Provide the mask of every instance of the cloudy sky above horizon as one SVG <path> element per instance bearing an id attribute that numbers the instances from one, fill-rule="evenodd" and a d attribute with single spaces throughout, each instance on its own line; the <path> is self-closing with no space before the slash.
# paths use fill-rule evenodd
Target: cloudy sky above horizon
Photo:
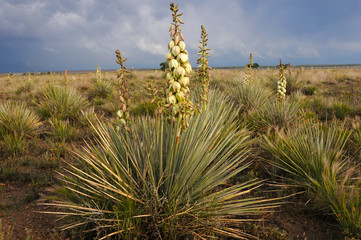
<path id="1" fill-rule="evenodd" d="M 124 57 L 128 58 L 126 66 L 137 68 L 158 68 L 167 52 L 167 44 L 170 39 L 168 31 L 171 22 L 170 1 L 158 0 L 109 0 L 105 1 L 97 0 L 0 0 L 0 73 L 10 72 L 74 70 L 94 70 L 97 63 L 102 69 L 114 69 L 118 67 L 115 61 L 115 50 L 119 49 Z M 182 19 L 185 23 L 182 27 L 187 49 L 190 53 L 191 64 L 195 67 L 200 36 L 200 26 L 204 25 L 209 35 L 208 45 L 211 49 L 210 66 L 239 66 L 247 64 L 249 53 L 253 53 L 254 61 L 262 65 L 276 65 L 281 57 L 284 62 L 290 62 L 295 65 L 302 64 L 361 64 L 361 1 L 357 0 L 342 1 L 336 0 L 304 0 L 300 1 L 278 0 L 256 0 L 252 1 L 234 0 L 207 0 L 199 1 L 183 0 L 178 2 L 180 12 L 184 12 Z"/>

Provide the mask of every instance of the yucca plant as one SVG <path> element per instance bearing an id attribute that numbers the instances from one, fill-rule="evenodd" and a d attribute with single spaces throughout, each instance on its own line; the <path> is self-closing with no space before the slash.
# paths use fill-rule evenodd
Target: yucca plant
<path id="1" fill-rule="evenodd" d="M 42 124 L 39 117 L 32 111 L 26 107 L 27 106 L 23 103 L 6 102 L 0 105 L 0 139 L 2 139 L 2 145 L 5 151 L 6 152 L 12 155 L 21 154 L 26 152 L 28 144 L 26 139 L 34 137 L 40 132 L 40 128 Z"/>
<path id="2" fill-rule="evenodd" d="M 250 128 L 251 129 L 259 133 L 264 133 L 271 129 L 275 129 L 288 128 L 296 125 L 302 118 L 302 111 L 301 104 L 297 101 L 292 100 L 294 99 L 285 99 L 284 101 L 280 101 L 272 100 L 267 102 L 263 105 L 256 109 L 250 113 L 247 121 Z"/>
<path id="3" fill-rule="evenodd" d="M 112 94 L 113 88 L 110 82 L 97 79 L 93 84 L 88 94 L 88 98 L 91 99 L 97 98 L 104 99 L 108 98 L 108 97 Z"/>
<path id="4" fill-rule="evenodd" d="M 40 132 L 40 128 L 41 124 L 40 118 L 36 114 L 36 113 L 27 108 L 25 103 L 6 102 L 0 105 L 0 134 L 8 135 L 8 134 L 19 137 L 26 138 L 33 137 Z"/>
<path id="5" fill-rule="evenodd" d="M 320 212 L 328 215 L 333 214 L 336 220 L 340 223 L 340 226 L 348 235 L 361 237 L 361 183 L 359 169 L 350 162 L 345 155 L 345 146 L 350 137 L 351 133 L 344 125 L 336 122 L 331 122 L 330 124 L 318 123 L 306 123 L 286 132 L 279 132 L 276 138 L 265 136 L 260 146 L 267 152 L 273 155 L 273 159 L 265 159 L 271 164 L 285 171 L 287 180 L 297 186 L 303 187 L 313 202 L 313 207 Z"/>
<path id="6" fill-rule="evenodd" d="M 262 106 L 268 102 L 271 97 L 272 93 L 271 91 L 260 83 L 258 82 L 254 82 L 253 84 L 247 85 L 241 83 L 241 81 L 236 81 L 238 82 L 231 90 L 232 99 L 234 99 L 239 105 L 241 109 L 241 111 L 246 113 L 253 110 L 261 108 Z"/>
<path id="7" fill-rule="evenodd" d="M 360 169 L 350 167 L 346 173 L 339 180 L 335 185 L 330 184 L 327 193 L 331 208 L 345 235 L 352 237 L 351 239 L 361 239 L 361 180 L 359 172 Z"/>
<path id="8" fill-rule="evenodd" d="M 0 148 L 4 148 L 3 149 L 5 153 L 6 154 L 14 156 L 18 155 L 22 155 L 27 152 L 29 144 L 29 141 L 25 138 L 24 137 L 10 134 L 7 134 L 2 136 L 0 144 Z"/>
<path id="9" fill-rule="evenodd" d="M 64 188 L 60 191 L 65 198 L 61 201 L 50 204 L 60 209 L 54 213 L 71 217 L 75 221 L 63 227 L 64 230 L 82 226 L 93 232 L 97 238 L 104 239 L 112 237 L 124 239 L 209 239 L 220 235 L 245 239 L 253 239 L 249 235 L 231 227 L 256 214 L 261 213 L 276 205 L 268 200 L 248 196 L 249 191 L 260 186 L 260 181 L 253 180 L 232 186 L 227 185 L 228 180 L 249 166 L 247 158 L 252 142 L 246 129 L 237 130 L 235 121 L 237 114 L 224 99 L 210 92 L 210 105 L 205 112 L 192 118 L 186 132 L 178 135 L 181 126 L 180 122 L 167 121 L 161 117 L 154 119 L 147 117 L 138 118 L 130 126 L 128 131 L 118 131 L 106 124 L 100 124 L 94 128 L 97 133 L 97 140 L 76 153 L 79 160 L 82 164 L 82 169 L 71 164 L 62 180 Z"/>
<path id="10" fill-rule="evenodd" d="M 85 108 L 89 105 L 88 101 L 80 94 L 74 89 L 70 88 L 66 89 L 62 87 L 58 87 L 51 85 L 44 89 L 43 96 L 44 94 L 44 99 L 38 104 L 39 108 L 38 112 L 43 118 L 47 118 L 52 117 L 62 120 L 67 120 L 65 119 L 73 120 L 77 120 L 79 116 L 81 110 Z"/>
<path id="11" fill-rule="evenodd" d="M 323 182 L 325 177 L 329 178 L 336 182 L 338 175 L 345 169 L 344 150 L 345 146 L 350 136 L 350 132 L 342 125 L 334 124 L 328 125 L 321 123 L 305 123 L 284 132 L 278 132 L 276 139 L 265 136 L 261 146 L 267 151 L 271 153 L 274 157 L 273 164 L 291 174 L 290 180 L 299 185 L 311 190 L 316 194 L 320 187 L 324 186 Z"/>
<path id="12" fill-rule="evenodd" d="M 331 107 L 331 111 L 334 113 L 335 117 L 341 120 L 344 120 L 351 112 L 351 107 L 346 103 L 338 102 L 334 102 Z"/>
<path id="13" fill-rule="evenodd" d="M 53 135 L 54 140 L 64 143 L 70 139 L 75 135 L 75 130 L 73 126 L 72 127 L 68 120 L 60 120 L 56 118 L 53 118 L 49 120 L 49 122 L 52 128 L 51 133 L 52 137 Z"/>

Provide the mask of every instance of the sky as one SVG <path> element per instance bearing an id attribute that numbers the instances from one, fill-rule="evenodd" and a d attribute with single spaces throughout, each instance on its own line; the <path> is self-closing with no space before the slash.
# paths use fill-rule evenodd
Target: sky
<path id="1" fill-rule="evenodd" d="M 125 63 L 129 68 L 159 68 L 159 64 L 164 61 L 170 36 L 168 30 L 172 20 L 169 5 L 171 1 L 161 0 L 9 0 L 0 0 L 0 73 L 75 70 L 95 70 L 97 64 L 103 69 L 115 69 L 119 67 L 115 62 L 115 50 L 119 49 L 124 57 L 128 59 Z M 249 54 L 253 54 L 254 61 L 261 65 L 276 65 L 281 58 L 283 62 L 295 65 L 318 64 L 361 64 L 361 1 L 357 0 L 342 1 L 338 0 L 211 0 L 183 0 L 174 3 L 179 5 L 179 11 L 184 13 L 181 18 L 184 23 L 182 29 L 191 64 L 195 68 L 202 24 L 206 28 L 208 35 L 208 45 L 210 52 L 209 64 L 214 67 L 227 66 L 243 66 L 248 62 Z"/>

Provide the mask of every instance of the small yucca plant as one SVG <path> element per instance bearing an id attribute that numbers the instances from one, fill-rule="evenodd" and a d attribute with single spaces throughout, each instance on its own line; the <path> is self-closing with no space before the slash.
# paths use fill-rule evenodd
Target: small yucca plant
<path id="1" fill-rule="evenodd" d="M 259 82 L 255 82 L 254 84 L 246 85 L 239 81 L 237 81 L 237 83 L 231 90 L 232 94 L 232 98 L 238 103 L 240 107 L 242 112 L 247 114 L 250 113 L 255 110 L 262 108 L 266 103 L 268 103 L 272 95 L 272 92 L 267 88 Z"/>
<path id="2" fill-rule="evenodd" d="M 52 117 L 62 120 L 67 120 L 65 119 L 73 120 L 77 120 L 82 109 L 86 108 L 89 104 L 86 98 L 84 97 L 75 90 L 70 88 L 66 89 L 62 87 L 58 87 L 51 85 L 45 88 L 43 93 L 44 97 L 38 105 L 39 107 L 38 112 L 43 118 L 47 118 Z"/>
<path id="3" fill-rule="evenodd" d="M 75 134 L 75 130 L 73 126 L 72 127 L 68 120 L 59 120 L 55 118 L 51 119 L 50 118 L 49 122 L 52 128 L 51 132 L 51 136 L 52 134 L 54 140 L 64 143 L 72 138 Z"/>
<path id="4" fill-rule="evenodd" d="M 253 110 L 249 115 L 247 120 L 250 128 L 255 131 L 259 133 L 265 133 L 269 130 L 280 129 L 286 129 L 296 125 L 301 119 L 303 113 L 301 103 L 292 99 L 287 99 L 284 101 L 279 101 L 275 100 L 266 102 L 266 103 L 258 108 Z"/>
<path id="5" fill-rule="evenodd" d="M 338 176 L 345 168 L 344 154 L 345 146 L 350 136 L 350 132 L 345 128 L 336 124 L 328 126 L 322 123 L 305 123 L 284 132 L 278 132 L 277 136 L 274 140 L 273 137 L 265 137 L 262 146 L 265 150 L 273 154 L 275 160 L 271 163 L 291 174 L 290 181 L 291 181 L 310 190 L 315 194 L 324 186 L 324 178 L 328 177 L 336 182 Z"/>
<path id="6" fill-rule="evenodd" d="M 7 135 L 8 134 L 22 138 L 26 138 L 33 137 L 40 132 L 40 127 L 42 124 L 39 117 L 36 115 L 37 114 L 26 107 L 25 103 L 20 103 L 6 102 L 0 105 L 0 134 Z"/>
<path id="7" fill-rule="evenodd" d="M 6 102 L 0 105 L 0 139 L 2 139 L 2 144 L 6 152 L 12 155 L 21 154 L 27 151 L 28 144 L 27 139 L 34 137 L 40 132 L 40 128 L 42 124 L 39 117 L 32 111 L 26 107 L 25 103 L 18 103 Z"/>
<path id="8" fill-rule="evenodd" d="M 352 237 L 351 239 L 361 239 L 361 180 L 360 169 L 356 168 L 349 167 L 348 171 L 341 177 L 337 183 L 333 185 L 329 183 L 329 187 L 327 193 L 331 208 L 334 215 L 343 230 L 345 235 Z"/>
<path id="9" fill-rule="evenodd" d="M 228 180 L 250 165 L 246 159 L 253 142 L 245 128 L 238 132 L 236 125 L 237 112 L 225 102 L 227 97 L 210 92 L 210 105 L 205 112 L 192 118 L 187 131 L 178 136 L 181 125 L 161 118 L 153 119 L 149 117 L 138 118 L 129 127 L 129 131 L 118 131 L 105 124 L 94 127 L 97 133 L 97 140 L 76 153 L 82 165 L 81 169 L 71 164 L 63 178 L 64 189 L 60 191 L 65 198 L 61 201 L 50 204 L 60 208 L 58 214 L 70 217 L 74 221 L 62 229 L 70 229 L 83 226 L 100 239 L 115 237 L 121 239 L 184 239 L 204 239 L 217 236 L 235 237 L 245 239 L 251 236 L 231 227 L 234 223 L 240 223 L 242 218 L 263 212 L 276 204 L 262 198 L 250 198 L 247 194 L 261 183 L 257 179 L 230 186 L 226 184 Z"/>
<path id="10" fill-rule="evenodd" d="M 333 214 L 335 218 L 339 222 L 342 229 L 349 235 L 356 237 L 361 237 L 361 183 L 359 169 L 350 162 L 345 155 L 345 147 L 350 137 L 351 133 L 343 124 L 333 123 L 328 125 L 323 123 L 306 123 L 291 130 L 284 132 L 279 132 L 276 138 L 265 136 L 261 145 L 263 149 L 272 154 L 274 158 L 267 161 L 289 174 L 287 178 L 290 182 L 305 189 L 312 201 L 314 209 L 328 215 Z"/>

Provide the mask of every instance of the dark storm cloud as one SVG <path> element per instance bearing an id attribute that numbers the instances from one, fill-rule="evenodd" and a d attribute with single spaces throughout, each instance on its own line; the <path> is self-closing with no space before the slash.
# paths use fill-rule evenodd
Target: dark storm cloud
<path id="1" fill-rule="evenodd" d="M 94 69 L 96 63 L 103 68 L 116 68 L 114 51 L 119 48 L 123 55 L 128 57 L 127 65 L 137 67 L 157 67 L 163 61 L 169 39 L 168 30 L 171 19 L 169 7 L 170 1 L 158 0 L 149 1 L 143 0 L 111 0 L 107 1 L 93 0 L 72 1 L 68 0 L 0 0 L 0 72 L 21 71 L 41 71 L 71 69 Z M 234 0 L 220 1 L 213 0 L 197 1 L 185 0 L 179 2 L 180 11 L 185 13 L 182 17 L 185 23 L 182 29 L 190 55 L 191 63 L 195 66 L 197 48 L 201 24 L 205 25 L 209 36 L 209 46 L 212 50 L 211 64 L 221 66 L 245 64 L 251 51 L 260 64 L 275 64 L 279 58 L 296 63 L 352 63 L 359 62 L 361 50 L 361 34 L 359 28 L 361 21 L 360 13 L 361 3 L 355 0 L 349 1 L 347 5 L 340 1 L 288 1 L 284 0 L 266 1 L 238 1 Z"/>

